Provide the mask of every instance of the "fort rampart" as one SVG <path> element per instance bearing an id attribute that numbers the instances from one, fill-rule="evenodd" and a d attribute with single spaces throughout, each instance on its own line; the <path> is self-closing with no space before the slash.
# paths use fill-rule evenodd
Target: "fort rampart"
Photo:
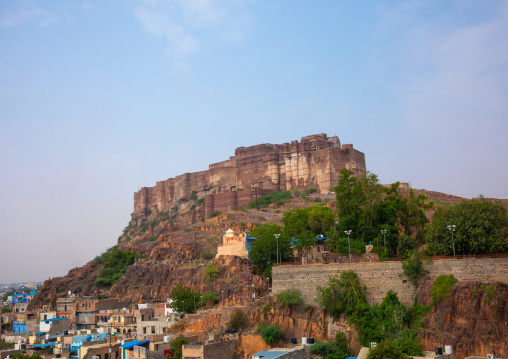
<path id="1" fill-rule="evenodd" d="M 221 210 L 242 205 L 252 200 L 253 189 L 266 192 L 289 190 L 298 188 L 315 187 L 321 192 L 327 192 L 337 184 L 339 173 L 343 168 L 347 168 L 360 175 L 366 172 L 365 155 L 350 144 L 341 145 L 338 136 L 328 137 L 325 133 L 304 137 L 299 141 L 282 144 L 265 144 L 237 148 L 234 155 L 227 160 L 210 165 L 207 171 L 188 173 L 156 183 L 155 187 L 144 187 L 134 194 L 134 213 L 141 213 L 147 208 L 155 208 L 159 211 L 169 211 L 182 200 L 188 199 L 194 191 L 199 199 L 208 195 L 235 192 L 236 194 L 219 196 L 211 207 L 207 203 L 207 212 L 213 211 L 212 207 Z M 212 197 L 206 197 L 207 202 Z"/>
<path id="2" fill-rule="evenodd" d="M 380 304 L 388 290 L 397 291 L 400 302 L 408 306 L 414 304 L 415 289 L 405 276 L 400 276 L 403 272 L 401 262 L 375 262 L 373 263 L 331 264 L 315 265 L 301 265 L 272 267 L 272 289 L 274 293 L 291 288 L 297 288 L 301 290 L 306 304 L 316 304 L 317 286 L 327 286 L 329 275 L 337 275 L 341 272 L 351 270 L 357 273 L 361 285 L 365 285 L 367 290 L 366 295 L 369 304 Z M 460 281 L 496 281 L 508 283 L 508 258 L 490 258 L 486 259 L 436 260 L 427 265 L 430 277 L 435 278 L 440 275 L 447 275 L 452 274 Z"/>

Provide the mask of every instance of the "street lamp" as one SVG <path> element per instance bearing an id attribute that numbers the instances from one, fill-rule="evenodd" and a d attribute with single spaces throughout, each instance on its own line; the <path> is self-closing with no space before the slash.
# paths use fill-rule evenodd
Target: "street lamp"
<path id="1" fill-rule="evenodd" d="M 386 245 L 385 236 L 387 232 L 387 231 L 386 229 L 383 229 L 379 231 L 383 234 L 384 241 L 384 245 L 385 251 L 386 253 Z"/>
<path id="2" fill-rule="evenodd" d="M 351 264 L 351 257 L 350 242 L 350 235 L 352 231 L 353 230 L 348 230 L 344 231 L 345 235 L 346 233 L 348 237 L 349 255 L 350 262 Z"/>
<path id="3" fill-rule="evenodd" d="M 452 237 L 452 243 L 453 249 L 454 259 L 456 259 L 455 253 L 454 242 L 454 232 L 456 229 L 456 225 L 449 225 L 446 227 L 450 230 Z"/>
<path id="4" fill-rule="evenodd" d="M 279 263 L 279 257 L 278 244 L 278 240 L 280 236 L 280 234 L 274 234 L 275 238 L 276 238 L 277 246 L 277 266 Z"/>

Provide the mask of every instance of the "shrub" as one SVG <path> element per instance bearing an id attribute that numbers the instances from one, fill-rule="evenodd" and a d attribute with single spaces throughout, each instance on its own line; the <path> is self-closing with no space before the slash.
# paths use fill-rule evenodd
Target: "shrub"
<path id="1" fill-rule="evenodd" d="M 181 359 L 182 357 L 182 347 L 184 344 L 188 344 L 188 342 L 184 336 L 183 335 L 179 335 L 174 339 L 170 342 L 169 349 L 173 354 L 173 359 Z"/>
<path id="2" fill-rule="evenodd" d="M 296 306 L 303 304 L 303 300 L 300 289 L 293 288 L 292 289 L 288 289 L 281 292 L 277 294 L 277 297 L 280 302 L 284 305 L 289 307 Z"/>
<path id="3" fill-rule="evenodd" d="M 312 194 L 317 192 L 317 188 L 313 187 L 307 189 L 303 192 L 303 196 L 308 196 L 306 195 Z"/>
<path id="4" fill-rule="evenodd" d="M 197 199 L 197 193 L 194 191 L 192 191 L 190 195 L 190 200 L 195 201 L 197 201 L 198 197 Z"/>
<path id="5" fill-rule="evenodd" d="M 211 218 L 215 217 L 221 214 L 221 211 L 217 210 L 215 210 L 213 211 L 209 214 L 210 219 Z"/>
<path id="6" fill-rule="evenodd" d="M 257 208 L 268 207 L 269 204 L 274 203 L 281 204 L 287 201 L 292 198 L 292 195 L 290 191 L 285 191 L 281 192 L 275 191 L 268 195 L 262 196 L 257 199 L 258 200 L 252 201 L 248 204 L 249 209 L 250 208 Z"/>
<path id="7" fill-rule="evenodd" d="M 214 265 L 210 264 L 208 264 L 203 274 L 202 281 L 204 282 L 208 279 L 209 282 L 213 282 L 219 275 L 219 274 L 222 270 L 222 268 L 220 268 Z"/>
<path id="8" fill-rule="evenodd" d="M 345 271 L 340 273 L 340 277 L 334 276 L 329 277 L 329 287 L 323 287 L 317 286 L 318 292 L 317 300 L 321 307 L 327 310 L 333 318 L 339 318 L 342 313 L 351 314 L 355 312 L 356 305 L 366 303 L 365 294 L 364 296 L 363 289 L 360 287 L 356 272 L 351 271 Z"/>
<path id="9" fill-rule="evenodd" d="M 203 252 L 205 253 L 201 253 L 203 254 L 201 255 L 203 259 L 208 260 L 209 260 L 213 259 L 214 255 L 212 253 L 208 252 Z"/>
<path id="10" fill-rule="evenodd" d="M 205 305 L 205 307 L 208 303 L 217 304 L 220 300 L 220 298 L 217 293 L 209 291 L 202 295 L 200 299 L 199 304 L 201 306 Z"/>
<path id="11" fill-rule="evenodd" d="M 431 293 L 433 300 L 433 304 L 438 304 L 442 300 L 448 298 L 448 292 L 457 281 L 457 280 L 451 273 L 449 276 L 443 275 L 438 276 L 435 280 L 433 285 L 431 289 Z"/>
<path id="12" fill-rule="evenodd" d="M 378 343 L 377 348 L 370 351 L 366 359 L 410 359 L 410 357 L 406 355 L 399 349 L 389 340 L 385 340 L 380 343 Z"/>
<path id="13" fill-rule="evenodd" d="M 416 287 L 422 278 L 429 272 L 423 265 L 422 256 L 420 252 L 416 251 L 408 251 L 408 258 L 404 261 L 402 261 L 403 274 L 400 276 L 405 275 L 412 284 Z"/>
<path id="14" fill-rule="evenodd" d="M 99 263 L 104 263 L 103 268 L 99 271 L 99 275 L 95 282 L 95 284 L 101 287 L 111 287 L 118 279 L 124 275 L 128 267 L 134 263 L 135 258 L 143 257 L 133 252 L 121 250 L 114 246 L 110 251 L 102 254 L 99 259 Z"/>
<path id="15" fill-rule="evenodd" d="M 228 326 L 231 329 L 240 330 L 245 328 L 248 327 L 249 323 L 247 318 L 244 312 L 240 309 L 236 309 L 230 319 Z"/>
<path id="16" fill-rule="evenodd" d="M 268 345 L 272 345 L 280 341 L 283 335 L 282 331 L 279 326 L 275 325 L 270 325 L 272 326 L 267 326 L 260 329 L 259 332 L 263 339 Z"/>

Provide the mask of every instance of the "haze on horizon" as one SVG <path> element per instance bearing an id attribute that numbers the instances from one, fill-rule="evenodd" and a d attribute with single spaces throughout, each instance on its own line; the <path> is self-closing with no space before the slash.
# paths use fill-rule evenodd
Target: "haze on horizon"
<path id="1" fill-rule="evenodd" d="M 134 191 L 180 174 L 208 169 L 208 165 L 231 157 L 236 147 L 267 143 L 281 143 L 324 132 L 364 152 L 368 169 L 379 176 L 381 183 L 410 182 L 412 186 L 465 197 L 478 196 L 507 198 L 508 40 L 508 1 L 384 1 L 375 3 L 323 0 L 318 2 L 241 0 L 53 1 L 21 0 L 0 3 L 0 228 L 0 283 L 41 280 L 64 275 L 73 267 L 83 265 L 113 245 L 129 221 Z"/>

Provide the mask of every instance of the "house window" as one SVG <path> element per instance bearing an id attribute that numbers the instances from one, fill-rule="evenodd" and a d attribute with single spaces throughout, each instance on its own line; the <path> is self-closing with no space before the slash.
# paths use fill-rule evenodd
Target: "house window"
<path id="1" fill-rule="evenodd" d="M 152 334 L 155 334 L 155 326 L 152 326 Z"/>
<path id="2" fill-rule="evenodd" d="M 146 327 L 144 327 L 143 330 L 143 334 L 146 334 Z"/>

